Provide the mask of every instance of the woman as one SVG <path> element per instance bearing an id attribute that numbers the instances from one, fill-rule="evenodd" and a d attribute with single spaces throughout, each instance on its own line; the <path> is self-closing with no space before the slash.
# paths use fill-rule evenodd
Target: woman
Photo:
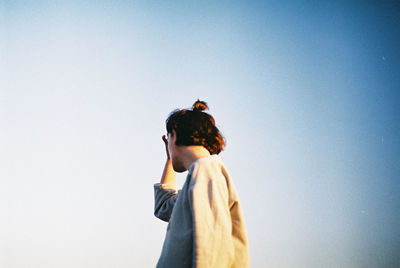
<path id="1" fill-rule="evenodd" d="M 198 100 L 191 109 L 174 110 L 166 120 L 167 136 L 161 137 L 166 145 L 167 159 L 160 183 L 154 184 L 155 194 L 155 216 L 165 221 L 169 222 L 162 252 L 157 264 L 157 268 L 178 268 L 182 267 L 213 268 L 211 267 L 222 268 L 228 267 L 243 268 L 249 267 L 248 243 L 244 221 L 236 190 L 227 171 L 218 155 L 224 148 L 225 141 L 215 124 L 214 118 L 203 110 L 209 109 L 206 103 Z M 188 174 L 182 190 L 176 191 L 176 172 L 183 172 L 187 170 Z"/>

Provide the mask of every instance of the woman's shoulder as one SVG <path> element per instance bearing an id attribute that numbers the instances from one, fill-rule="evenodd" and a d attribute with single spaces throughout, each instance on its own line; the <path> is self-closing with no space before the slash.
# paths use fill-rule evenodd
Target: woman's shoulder
<path id="1" fill-rule="evenodd" d="M 209 183 L 211 180 L 215 183 L 224 183 L 228 178 L 225 177 L 230 175 L 228 175 L 219 155 L 212 155 L 196 160 L 192 165 L 189 171 L 189 176 L 192 184 L 199 183 Z"/>

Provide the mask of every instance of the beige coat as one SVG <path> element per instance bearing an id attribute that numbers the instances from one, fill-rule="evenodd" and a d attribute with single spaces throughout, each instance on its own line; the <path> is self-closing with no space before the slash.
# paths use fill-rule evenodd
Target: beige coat
<path id="1" fill-rule="evenodd" d="M 248 241 L 243 217 L 236 190 L 223 164 L 216 154 L 196 160 L 189 168 L 187 177 L 182 190 L 177 191 L 175 185 L 155 184 L 155 216 L 165 221 L 169 222 L 162 252 L 157 265 L 158 268 L 179 268 L 183 267 L 210 268 L 245 268 L 249 267 Z"/>

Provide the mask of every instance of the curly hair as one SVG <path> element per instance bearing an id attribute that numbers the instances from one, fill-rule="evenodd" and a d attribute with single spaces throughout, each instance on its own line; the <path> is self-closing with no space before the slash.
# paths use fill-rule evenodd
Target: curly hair
<path id="1" fill-rule="evenodd" d="M 212 154 L 219 154 L 224 148 L 226 144 L 225 140 L 221 133 L 216 126 L 214 118 L 209 114 L 203 111 L 208 109 L 207 103 L 203 101 L 198 100 L 193 104 L 192 109 L 177 109 L 170 113 L 170 114 L 166 120 L 166 128 L 168 133 L 172 133 L 174 129 L 177 135 L 176 145 L 181 145 L 185 146 L 194 145 L 202 145 Z"/>

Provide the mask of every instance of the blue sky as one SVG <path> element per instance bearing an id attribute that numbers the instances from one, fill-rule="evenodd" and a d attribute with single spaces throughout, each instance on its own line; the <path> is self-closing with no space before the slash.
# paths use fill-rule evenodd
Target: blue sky
<path id="1" fill-rule="evenodd" d="M 400 45 L 399 4 L 389 1 L 300 1 L 197 2 L 171 1 L 87 1 L 83 3 L 68 1 L 2 1 L 0 7 L 0 124 L 0 267 L 154 267 L 161 250 L 166 224 L 153 217 L 153 184 L 160 179 L 165 155 L 161 137 L 165 132 L 165 119 L 173 109 L 188 107 L 198 98 L 207 101 L 218 125 L 227 139 L 227 148 L 221 155 L 239 192 L 248 228 L 252 267 L 393 267 L 399 265 L 400 235 L 399 153 Z M 183 183 L 186 174 L 179 174 L 179 184 Z"/>

